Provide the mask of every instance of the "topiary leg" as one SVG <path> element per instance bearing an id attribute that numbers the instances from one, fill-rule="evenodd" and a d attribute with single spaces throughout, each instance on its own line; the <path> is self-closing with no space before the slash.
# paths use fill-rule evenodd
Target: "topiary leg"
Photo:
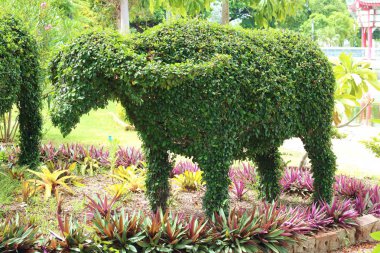
<path id="1" fill-rule="evenodd" d="M 167 204 L 167 200 L 169 196 L 170 191 L 169 176 L 172 166 L 168 160 L 168 154 L 166 150 L 156 148 L 147 150 L 146 154 L 148 163 L 148 169 L 146 183 L 146 187 L 147 189 L 146 194 L 149 200 L 152 210 L 152 211 L 156 211 L 159 207 L 166 211 Z"/>
<path id="2" fill-rule="evenodd" d="M 314 200 L 317 201 L 321 200 L 330 201 L 333 195 L 333 190 L 334 176 L 336 168 L 336 158 L 331 148 L 330 132 L 331 131 L 327 130 L 319 134 L 314 134 L 303 139 L 304 145 L 309 157 L 311 161 L 313 173 L 314 181 Z"/>
<path id="3" fill-rule="evenodd" d="M 206 156 L 205 160 L 200 162 L 201 167 L 204 171 L 203 175 L 203 179 L 206 183 L 207 189 L 205 195 L 203 199 L 203 207 L 209 217 L 211 217 L 213 213 L 223 209 L 227 211 L 229 207 L 229 196 L 228 189 L 230 184 L 230 180 L 228 176 L 229 167 L 231 163 L 231 161 L 228 154 L 215 152 L 207 156 Z"/>
<path id="4" fill-rule="evenodd" d="M 280 188 L 279 181 L 281 177 L 281 173 L 283 164 L 280 154 L 277 148 L 275 148 L 268 152 L 259 155 L 255 155 L 255 162 L 258 168 L 258 172 L 260 179 L 260 191 L 261 189 L 260 195 L 265 198 L 269 201 L 275 200 L 278 196 L 280 192 Z"/>

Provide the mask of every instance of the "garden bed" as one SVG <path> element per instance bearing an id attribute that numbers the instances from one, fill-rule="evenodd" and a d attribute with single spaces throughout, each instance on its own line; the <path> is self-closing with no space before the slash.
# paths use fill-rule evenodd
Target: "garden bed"
<path id="1" fill-rule="evenodd" d="M 95 252 L 93 247 L 108 252 L 106 247 L 120 250 L 128 246 L 142 252 L 157 246 L 156 251 L 165 250 L 172 252 L 202 252 L 201 248 L 210 253 L 228 249 L 238 253 L 238 247 L 243 247 L 242 252 L 252 252 L 256 250 L 280 252 L 329 252 L 365 242 L 371 242 L 369 234 L 380 229 L 379 215 L 380 211 L 380 194 L 379 187 L 369 180 L 364 181 L 340 175 L 336 177 L 334 199 L 332 203 L 321 203 L 312 206 L 313 180 L 311 171 L 307 168 L 286 168 L 281 180 L 282 192 L 281 196 L 276 203 L 267 203 L 260 199 L 255 168 L 250 162 L 236 163 L 231 167 L 229 175 L 231 179 L 230 196 L 230 213 L 219 212 L 209 219 L 205 217 L 202 207 L 202 199 L 205 188 L 201 180 L 202 170 L 189 160 L 178 160 L 172 171 L 171 186 L 171 195 L 168 202 L 169 214 L 151 213 L 148 201 L 144 193 L 144 181 L 146 166 L 142 150 L 130 148 L 117 148 L 113 157 L 107 149 L 77 145 L 57 147 L 46 145 L 41 148 L 41 161 L 50 174 L 65 171 L 61 176 L 69 176 L 67 183 L 72 191 L 58 185 L 48 198 L 42 194 L 47 188 L 36 191 L 24 186 L 25 182 L 36 182 L 37 176 L 17 167 L 17 148 L 3 156 L 6 166 L 2 166 L 4 175 L 15 178 L 22 186 L 20 190 L 13 193 L 14 200 L 10 203 L 0 205 L 0 215 L 3 219 L 2 228 L 17 224 L 16 228 L 33 228 L 35 238 L 40 238 L 29 246 L 38 248 L 47 252 L 64 252 L 80 247 L 84 247 Z M 113 223 L 123 217 L 126 226 L 132 222 L 134 215 L 138 215 L 138 223 L 135 228 L 138 232 L 129 234 L 128 241 L 123 240 L 116 236 L 121 230 Z M 204 224 L 203 228 L 196 227 L 197 239 L 191 236 L 190 229 L 194 221 Z M 113 234 L 107 234 L 104 224 L 115 225 Z M 250 224 L 250 232 L 242 231 L 243 224 Z M 152 224 L 156 224 L 156 231 L 152 233 Z M 174 232 L 178 238 L 169 233 L 173 229 L 179 233 Z M 18 222 L 17 217 L 27 217 Z M 63 218 L 71 216 L 71 220 Z"/>

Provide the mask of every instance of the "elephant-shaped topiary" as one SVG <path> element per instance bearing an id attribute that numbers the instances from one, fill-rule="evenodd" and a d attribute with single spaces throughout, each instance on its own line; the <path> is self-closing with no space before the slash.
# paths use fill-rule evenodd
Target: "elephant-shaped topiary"
<path id="1" fill-rule="evenodd" d="M 39 159 L 39 148 L 41 136 L 42 118 L 40 113 L 41 105 L 41 92 L 39 70 L 40 70 L 38 58 L 37 45 L 36 43 L 13 16 L 2 14 L 0 17 L 0 116 L 12 109 L 12 106 L 16 103 L 19 110 L 20 142 L 21 153 L 19 159 L 20 165 L 29 165 L 34 168 L 38 163 Z"/>
<path id="2" fill-rule="evenodd" d="M 268 200 L 274 200 L 280 192 L 279 181 L 283 164 L 278 149 L 285 139 L 300 136 L 311 159 L 315 180 L 315 200 L 332 198 L 332 186 L 335 167 L 335 157 L 331 150 L 330 132 L 333 106 L 334 77 L 329 62 L 314 42 L 295 33 L 283 31 L 248 31 L 200 21 L 187 20 L 160 25 L 143 33 L 125 37 L 111 32 L 91 32 L 80 37 L 60 52 L 51 63 L 52 80 L 57 89 L 52 116 L 53 122 L 66 135 L 78 123 L 81 115 L 93 109 L 105 107 L 108 100 L 119 100 L 125 108 L 129 119 L 134 124 L 142 139 L 148 160 L 147 195 L 153 210 L 159 207 L 165 208 L 169 192 L 168 176 L 172 166 L 168 160 L 168 151 L 194 158 L 203 170 L 207 189 L 202 203 L 208 214 L 219 209 L 228 207 L 229 166 L 234 159 L 250 158 L 256 162 L 261 182 L 261 191 Z"/>

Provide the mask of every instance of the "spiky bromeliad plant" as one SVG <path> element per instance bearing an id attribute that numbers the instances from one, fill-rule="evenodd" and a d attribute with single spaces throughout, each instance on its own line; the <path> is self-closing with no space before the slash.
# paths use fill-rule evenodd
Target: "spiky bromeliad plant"
<path id="1" fill-rule="evenodd" d="M 185 172 L 179 175 L 176 175 L 173 179 L 174 184 L 180 187 L 181 190 L 186 191 L 196 191 L 200 189 L 204 184 L 204 182 L 202 178 L 202 171 L 199 170 L 194 172 L 189 171 L 185 171 Z"/>
<path id="2" fill-rule="evenodd" d="M 212 223 L 214 238 L 210 248 L 216 252 L 258 252 L 259 250 L 275 252 L 286 252 L 286 246 L 297 241 L 297 236 L 310 232 L 311 228 L 305 217 L 305 212 L 299 208 L 290 209 L 275 203 L 270 204 L 263 203 L 252 211 L 248 212 L 241 210 L 237 211 L 233 210 L 227 215 L 221 210 L 213 215 Z"/>
<path id="3" fill-rule="evenodd" d="M 25 220 L 18 215 L 14 217 L 10 217 L 0 222 L 0 252 L 8 253 L 21 252 L 34 252 L 37 245 L 39 241 L 41 235 L 37 226 L 34 224 Z"/>
<path id="4" fill-rule="evenodd" d="M 255 237 L 261 230 L 260 226 L 261 216 L 258 215 L 255 209 L 251 214 L 247 214 L 247 212 L 243 212 L 234 210 L 231 210 L 227 217 L 222 209 L 220 212 L 213 215 L 212 220 L 212 225 L 214 233 L 217 237 L 213 239 L 214 241 L 213 246 L 210 247 L 216 252 L 256 252 L 260 249 L 259 245 L 259 241 Z"/>
<path id="5" fill-rule="evenodd" d="M 45 251 L 54 252 L 63 252 L 61 253 L 78 252 L 89 253 L 102 252 L 99 246 L 95 242 L 90 239 L 90 234 L 87 230 L 86 232 L 86 228 L 71 216 L 66 215 L 63 218 L 59 210 L 57 213 L 58 226 L 60 231 L 60 235 L 51 231 L 52 238 L 46 245 L 42 247 Z M 59 209 L 61 209 L 59 201 Z"/>
<path id="6" fill-rule="evenodd" d="M 293 209 L 289 210 L 286 206 L 280 206 L 276 203 L 270 203 L 264 202 L 259 207 L 259 212 L 262 216 L 259 227 L 263 229 L 258 233 L 257 237 L 262 250 L 267 250 L 269 249 L 274 252 L 283 252 L 288 245 L 296 242 L 298 237 L 303 234 L 310 232 L 311 230 L 309 223 L 305 220 L 305 212 L 300 209 Z"/>
<path id="7" fill-rule="evenodd" d="M 68 176 L 64 176 L 65 173 L 69 172 L 65 170 L 57 170 L 52 172 L 45 166 L 41 167 L 41 172 L 31 170 L 27 170 L 30 172 L 34 174 L 40 178 L 41 179 L 30 179 L 29 181 L 36 185 L 37 186 L 37 190 L 44 190 L 45 192 L 44 197 L 46 201 L 49 198 L 53 192 L 56 194 L 58 190 L 57 187 L 60 186 L 64 187 L 67 191 L 73 194 L 75 194 L 74 193 L 70 186 L 68 186 L 67 181 L 70 180 L 77 178 L 73 175 Z"/>
<path id="8" fill-rule="evenodd" d="M 281 187 L 282 185 L 282 190 L 284 193 L 293 194 L 297 194 L 301 196 L 310 196 L 313 192 L 314 191 L 313 186 L 314 180 L 310 171 L 297 168 L 286 168 L 283 176 L 280 181 Z"/>
<path id="9" fill-rule="evenodd" d="M 120 198 L 127 195 L 130 191 L 129 192 L 128 185 L 126 183 L 122 183 L 120 184 L 114 184 L 110 185 L 106 188 L 107 192 L 114 196 L 118 198 Z"/>
<path id="10" fill-rule="evenodd" d="M 186 236 L 190 243 L 186 246 L 186 250 L 192 253 L 201 252 L 205 252 L 209 251 L 209 249 L 208 244 L 212 243 L 213 238 L 212 229 L 213 228 L 210 228 L 208 224 L 208 220 L 203 218 L 199 218 L 195 216 L 193 216 L 189 218 L 187 227 L 186 232 Z"/>
<path id="11" fill-rule="evenodd" d="M 94 213 L 98 212 L 101 216 L 105 217 L 110 216 L 113 211 L 113 207 L 118 199 L 118 196 L 114 196 L 111 200 L 110 198 L 109 200 L 107 196 L 101 197 L 100 194 L 95 194 L 97 195 L 93 198 L 86 196 L 89 201 L 88 205 L 87 203 L 87 208 L 88 208 L 90 212 Z"/>
<path id="12" fill-rule="evenodd" d="M 232 191 L 233 193 L 240 202 L 242 200 L 244 195 L 246 194 L 248 190 L 244 182 L 237 179 L 233 179 L 232 182 Z"/>
<path id="13" fill-rule="evenodd" d="M 359 195 L 364 196 L 368 193 L 368 186 L 361 180 L 356 178 L 350 177 L 343 175 L 339 175 L 335 177 L 334 190 L 340 195 L 345 197 L 354 199 L 359 196 Z"/>
<path id="14" fill-rule="evenodd" d="M 191 161 L 181 161 L 177 163 L 172 170 L 172 174 L 173 176 L 182 174 L 186 171 L 195 172 L 199 170 L 200 170 L 199 166 Z"/>
<path id="15" fill-rule="evenodd" d="M 145 238 L 144 232 L 141 230 L 142 226 L 143 218 L 141 212 L 129 214 L 123 209 L 116 213 L 105 216 L 100 213 L 99 211 L 95 211 L 93 222 L 94 229 L 96 233 L 100 238 L 103 246 L 103 250 L 119 250 L 116 252 L 125 253 L 133 252 L 135 253 L 139 252 L 138 249 L 137 243 Z"/>
<path id="16" fill-rule="evenodd" d="M 132 147 L 126 147 L 124 148 L 120 146 L 116 152 L 116 157 L 115 166 L 117 167 L 121 166 L 125 167 L 134 166 L 142 168 L 146 167 L 145 166 L 145 157 L 141 149 L 140 148 Z"/>
<path id="17" fill-rule="evenodd" d="M 334 224 L 343 227 L 348 227 L 356 225 L 355 219 L 359 216 L 358 212 L 352 207 L 352 204 L 350 200 L 339 200 L 338 198 L 334 198 L 331 203 L 331 205 L 325 202 L 321 204 L 325 207 L 327 216 L 332 218 L 334 222 Z"/>
<path id="18" fill-rule="evenodd" d="M 137 244 L 142 248 L 142 252 L 175 252 L 183 250 L 192 248 L 192 240 L 187 238 L 186 234 L 187 228 L 182 218 L 177 214 L 173 214 L 167 211 L 168 212 L 163 213 L 162 210 L 159 210 L 151 216 L 144 219 L 143 226 L 145 238 Z"/>
<path id="19" fill-rule="evenodd" d="M 326 211 L 326 205 L 318 205 L 314 203 L 312 206 L 308 207 L 306 213 L 306 219 L 307 221 L 310 225 L 311 229 L 316 230 L 323 230 L 328 227 L 332 225 L 334 222 L 334 218 L 328 215 Z"/>
<path id="20" fill-rule="evenodd" d="M 231 166 L 229 172 L 229 176 L 232 181 L 236 179 L 237 180 L 242 182 L 246 185 L 251 187 L 249 188 L 253 188 L 257 181 L 257 174 L 254 166 L 249 162 L 242 162 L 235 166 Z"/>
<path id="21" fill-rule="evenodd" d="M 109 152 L 103 149 L 104 147 L 97 148 L 93 146 L 86 147 L 80 144 L 74 144 L 60 145 L 57 149 L 53 144 L 49 143 L 42 146 L 40 150 L 41 156 L 41 161 L 45 163 L 49 162 L 55 164 L 59 165 L 61 163 L 78 163 L 77 172 L 82 175 L 89 174 L 91 177 L 96 172 L 102 167 L 110 167 L 109 156 Z"/>
<path id="22" fill-rule="evenodd" d="M 141 192 L 145 191 L 146 187 L 145 188 L 146 174 L 146 170 L 133 165 L 126 167 L 120 166 L 114 169 L 111 175 L 110 176 L 117 179 L 121 180 L 128 190 L 132 192 Z"/>

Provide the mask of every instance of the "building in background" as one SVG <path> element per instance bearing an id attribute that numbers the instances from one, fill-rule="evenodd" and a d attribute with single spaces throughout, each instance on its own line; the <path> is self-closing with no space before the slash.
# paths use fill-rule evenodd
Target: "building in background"
<path id="1" fill-rule="evenodd" d="M 346 0 L 348 6 L 350 11 L 356 20 L 361 30 L 362 40 L 361 44 L 362 48 L 366 48 L 366 57 L 369 59 L 373 59 L 374 55 L 375 57 L 374 48 L 373 35 L 374 31 L 380 27 L 380 0 Z"/>

